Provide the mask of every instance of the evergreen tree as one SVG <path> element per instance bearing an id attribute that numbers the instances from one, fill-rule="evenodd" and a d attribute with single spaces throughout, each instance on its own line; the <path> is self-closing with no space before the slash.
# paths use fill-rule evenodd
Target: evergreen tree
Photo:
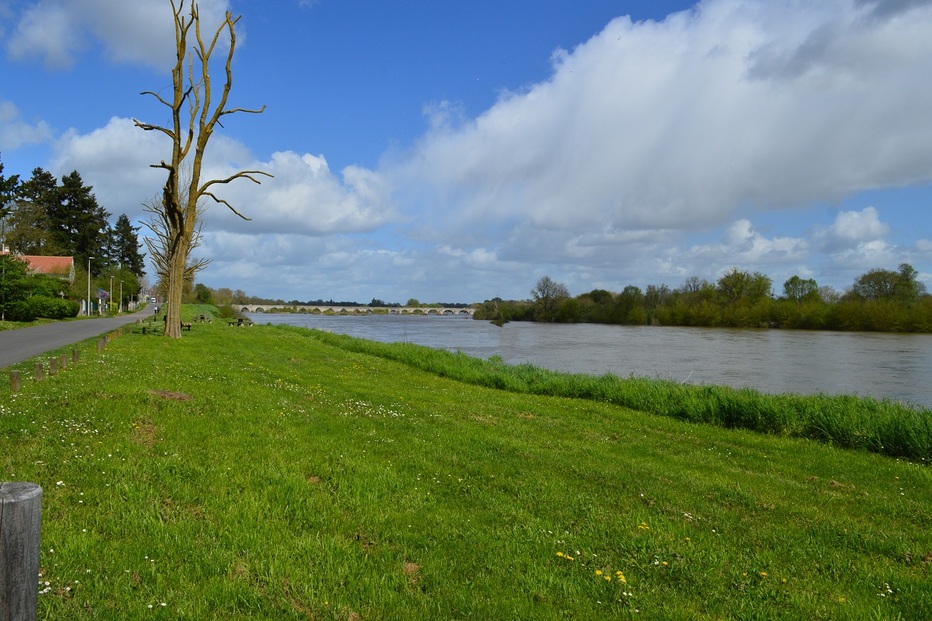
<path id="1" fill-rule="evenodd" d="M 100 266 L 109 264 L 112 260 L 107 251 L 107 237 L 109 212 L 99 206 L 90 186 L 85 186 L 79 174 L 76 170 L 62 178 L 62 183 L 58 192 L 58 200 L 51 203 L 47 209 L 53 237 L 65 254 L 73 256 L 79 264 L 86 264 L 88 257 L 93 257 L 90 270 L 95 274 L 100 272 Z"/>
<path id="2" fill-rule="evenodd" d="M 48 216 L 50 206 L 58 200 L 58 183 L 55 177 L 41 168 L 34 168 L 31 178 L 21 184 L 12 212 L 8 220 L 9 226 L 7 237 L 7 243 L 13 251 L 21 254 L 54 255 L 66 254 L 51 231 L 51 223 Z"/>
<path id="3" fill-rule="evenodd" d="M 3 175 L 4 166 L 1 159 L 0 161 L 0 219 L 5 219 L 9 214 L 12 209 L 13 202 L 17 194 L 19 186 L 19 175 L 14 175 L 8 178 Z"/>
<path id="4" fill-rule="evenodd" d="M 145 274 L 144 255 L 140 253 L 140 244 L 137 234 L 139 227 L 133 227 L 125 213 L 118 217 L 115 225 L 111 230 L 111 244 L 112 260 L 120 265 L 124 269 L 141 278 Z"/>

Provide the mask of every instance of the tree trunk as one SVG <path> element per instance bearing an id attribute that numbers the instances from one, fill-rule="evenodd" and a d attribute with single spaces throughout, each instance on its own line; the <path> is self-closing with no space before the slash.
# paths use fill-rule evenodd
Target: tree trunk
<path id="1" fill-rule="evenodd" d="M 185 271 L 187 260 L 187 253 L 184 249 L 179 247 L 170 256 L 168 268 L 169 267 L 166 297 L 166 318 L 164 330 L 164 335 L 173 338 L 181 338 L 181 304 L 184 282 Z"/>

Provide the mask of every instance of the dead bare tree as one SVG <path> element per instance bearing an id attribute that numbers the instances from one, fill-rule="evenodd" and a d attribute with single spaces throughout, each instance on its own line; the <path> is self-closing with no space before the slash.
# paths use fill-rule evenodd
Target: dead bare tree
<path id="1" fill-rule="evenodd" d="M 151 165 L 167 170 L 167 179 L 163 189 L 158 223 L 165 236 L 156 246 L 162 254 L 158 259 L 153 249 L 153 259 L 164 264 L 166 279 L 166 309 L 165 336 L 181 338 L 181 301 L 192 243 L 200 236 L 200 202 L 207 198 L 224 205 L 241 218 L 250 220 L 228 202 L 214 194 L 214 186 L 227 184 L 241 178 L 260 184 L 259 175 L 273 176 L 261 170 L 243 170 L 223 179 L 212 179 L 202 183 L 201 177 L 204 153 L 215 128 L 224 116 L 239 112 L 257 114 L 265 109 L 226 108 L 232 84 L 232 61 L 236 45 L 235 25 L 240 20 L 229 11 L 208 42 L 202 36 L 200 16 L 197 3 L 192 0 L 187 15 L 185 11 L 186 0 L 170 0 L 174 18 L 176 46 L 176 62 L 172 70 L 173 98 L 170 102 L 154 91 L 145 91 L 171 110 L 172 127 L 165 127 L 134 120 L 135 125 L 146 131 L 158 131 L 172 139 L 172 161 Z M 225 61 L 225 80 L 217 102 L 213 101 L 214 94 L 210 76 L 210 60 L 222 37 L 228 45 Z M 189 50 L 188 38 L 192 25 L 196 41 Z M 187 173 L 183 182 L 181 172 L 183 164 Z"/>
<path id="2" fill-rule="evenodd" d="M 172 238 L 167 214 L 162 203 L 162 196 L 160 195 L 143 204 L 143 210 L 149 214 L 148 220 L 142 224 L 151 231 L 152 236 L 147 236 L 144 240 L 154 264 L 159 289 L 164 293 L 167 289 L 167 285 L 169 278 L 169 264 L 167 260 Z M 191 252 L 201 244 L 202 238 L 201 232 L 203 223 L 201 217 L 203 209 L 199 206 L 196 217 L 196 221 L 189 246 L 182 284 L 182 292 L 187 291 L 189 286 L 193 286 L 195 276 L 209 264 L 209 259 L 192 257 Z"/>

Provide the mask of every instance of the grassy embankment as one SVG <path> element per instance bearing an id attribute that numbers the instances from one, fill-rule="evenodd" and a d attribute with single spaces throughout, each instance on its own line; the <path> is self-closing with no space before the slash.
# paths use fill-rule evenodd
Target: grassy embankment
<path id="1" fill-rule="evenodd" d="M 99 355 L 88 341 L 77 365 L 12 397 L 0 385 L 0 480 L 35 480 L 44 490 L 40 618 L 281 619 L 554 619 L 561 618 L 932 619 L 932 471 L 924 465 L 812 441 L 690 423 L 593 400 L 523 394 L 467 384 L 437 375 L 480 371 L 461 357 L 403 345 L 385 347 L 434 366 L 435 372 L 349 349 L 371 344 L 287 327 L 232 328 L 216 322 L 197 325 L 178 342 L 136 333 L 116 339 Z M 672 403 L 669 385 L 657 385 L 649 400 Z M 435 367 L 446 355 L 446 371 Z"/>

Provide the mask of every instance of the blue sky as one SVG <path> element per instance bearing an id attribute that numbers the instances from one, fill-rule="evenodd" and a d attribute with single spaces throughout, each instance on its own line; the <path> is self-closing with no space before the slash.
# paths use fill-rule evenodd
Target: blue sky
<path id="1" fill-rule="evenodd" d="M 230 115 L 208 150 L 208 175 L 225 176 L 238 169 L 259 168 L 276 176 L 258 187 L 245 181 L 227 186 L 219 193 L 252 220 L 245 223 L 219 204 L 208 207 L 199 255 L 212 261 L 197 281 L 271 298 L 470 302 L 496 297 L 524 299 L 544 274 L 567 285 L 571 293 L 657 284 L 679 287 L 691 275 L 713 280 L 734 267 L 769 274 L 778 292 L 794 273 L 842 291 L 866 270 L 911 263 L 932 289 L 932 79 L 932 0 L 707 0 L 700 1 L 521 0 L 468 2 L 328 0 L 200 1 L 206 26 L 228 9 L 241 16 L 231 105 L 267 109 L 262 115 Z M 37 166 L 61 176 L 77 168 L 107 211 L 142 222 L 142 204 L 156 196 L 164 177 L 148 165 L 168 157 L 166 141 L 133 127 L 132 119 L 164 124 L 165 110 L 140 91 L 167 92 L 173 42 L 168 0 L 0 0 L 0 158 L 7 174 L 26 176 Z"/>

